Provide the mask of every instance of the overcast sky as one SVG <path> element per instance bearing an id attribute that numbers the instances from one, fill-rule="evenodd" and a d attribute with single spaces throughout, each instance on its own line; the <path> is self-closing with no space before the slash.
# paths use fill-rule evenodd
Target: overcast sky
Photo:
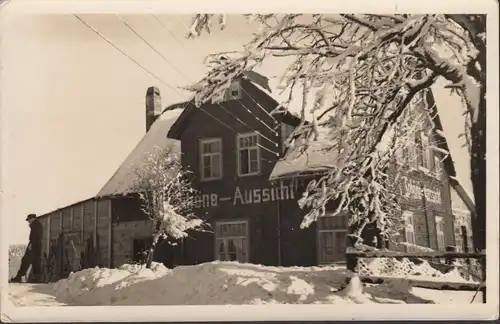
<path id="1" fill-rule="evenodd" d="M 1 159 L 4 196 L 4 224 L 9 226 L 10 243 L 26 243 L 28 226 L 24 220 L 27 213 L 42 214 L 95 195 L 135 146 L 145 132 L 145 95 L 147 87 L 155 85 L 160 89 L 163 106 L 186 99 L 188 94 L 170 89 L 198 80 L 205 71 L 202 59 L 211 52 L 241 49 L 241 45 L 250 38 L 255 26 L 246 24 L 242 17 L 228 17 L 228 29 L 221 31 L 214 29 L 214 33 L 195 40 L 183 39 L 191 19 L 187 16 L 158 15 L 166 30 L 150 15 L 121 16 L 166 57 L 165 61 L 135 35 L 114 15 L 80 15 L 84 19 L 134 59 L 158 76 L 167 86 L 144 71 L 79 21 L 74 15 L 61 15 L 15 15 L 3 16 L 1 55 L 3 68 L 1 78 Z M 463 127 L 459 117 L 460 102 L 442 90 L 436 90 L 438 106 L 447 133 L 459 174 L 470 191 L 469 157 L 458 136 Z M 283 65 L 273 63 L 260 70 L 269 76 L 278 75 Z"/>

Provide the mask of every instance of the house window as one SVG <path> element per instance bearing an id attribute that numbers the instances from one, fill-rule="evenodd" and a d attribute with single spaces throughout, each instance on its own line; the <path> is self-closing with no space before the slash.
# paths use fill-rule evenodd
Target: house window
<path id="1" fill-rule="evenodd" d="M 399 164 L 406 165 L 411 169 L 417 169 L 419 164 L 418 159 L 419 154 L 418 147 L 416 144 L 415 132 L 411 137 L 410 143 L 403 143 L 403 147 L 399 148 L 396 154 L 396 160 Z"/>
<path id="2" fill-rule="evenodd" d="M 432 170 L 433 156 L 430 147 L 429 137 L 423 133 L 421 133 L 421 148 L 420 148 L 422 156 L 421 163 L 422 168 L 429 171 Z"/>
<path id="3" fill-rule="evenodd" d="M 346 214 L 341 214 L 334 216 L 331 214 L 327 214 L 318 219 L 318 238 L 317 242 L 318 252 L 318 264 L 326 264 L 340 262 L 345 262 L 345 254 L 348 230 L 348 218 Z"/>
<path id="4" fill-rule="evenodd" d="M 242 93 L 241 85 L 239 81 L 233 81 L 229 87 L 226 91 L 225 96 L 225 101 L 242 99 L 241 98 L 242 96 L 241 91 Z"/>
<path id="5" fill-rule="evenodd" d="M 414 217 L 413 212 L 409 211 L 403 211 L 404 228 L 404 235 L 406 243 L 407 243 L 411 244 L 405 247 L 406 252 L 414 252 L 417 250 L 416 247 L 416 243 L 414 225 Z"/>
<path id="6" fill-rule="evenodd" d="M 441 251 L 445 251 L 446 247 L 445 245 L 444 226 L 443 218 L 439 216 L 436 216 L 436 228 L 437 238 L 438 250 Z"/>
<path id="7" fill-rule="evenodd" d="M 410 168 L 415 169 L 419 168 L 418 167 L 419 161 L 419 150 L 418 146 L 415 145 L 415 143 L 411 143 L 407 148 L 408 154 L 408 158 L 407 160 Z"/>
<path id="8" fill-rule="evenodd" d="M 200 171 L 202 180 L 214 180 L 222 178 L 222 151 L 221 138 L 215 139 L 204 139 L 200 141 L 200 147 L 201 151 L 200 158 Z"/>
<path id="9" fill-rule="evenodd" d="M 248 262 L 248 221 L 231 221 L 229 222 L 216 222 L 215 231 L 215 249 L 216 259 L 222 261 L 229 261 Z"/>
<path id="10" fill-rule="evenodd" d="M 259 138 L 258 134 L 254 133 L 248 134 L 242 134 L 237 136 L 238 158 L 238 175 L 241 176 L 252 175 L 259 174 L 260 170 L 260 157 L 259 142 Z"/>
<path id="11" fill-rule="evenodd" d="M 442 171 L 442 167 L 441 163 L 442 163 L 439 157 L 438 156 L 434 156 L 434 172 L 437 179 L 441 178 Z"/>
<path id="12" fill-rule="evenodd" d="M 281 132 L 282 148 L 282 152 L 285 152 L 286 148 L 286 141 L 290 136 L 294 130 L 296 128 L 293 126 L 288 124 L 282 123 L 281 124 Z"/>

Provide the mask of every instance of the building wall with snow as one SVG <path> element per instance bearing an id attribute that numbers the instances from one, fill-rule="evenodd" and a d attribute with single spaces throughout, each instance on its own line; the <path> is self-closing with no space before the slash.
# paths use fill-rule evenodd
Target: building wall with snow
<path id="1" fill-rule="evenodd" d="M 111 226 L 111 201 L 107 199 L 90 199 L 57 210 L 39 217 L 39 219 L 43 226 L 42 250 L 43 260 L 47 261 L 51 253 L 51 247 L 53 248 L 57 245 L 62 246 L 63 257 L 58 257 L 57 266 L 62 268 L 64 272 L 76 271 L 80 269 L 82 255 L 93 253 L 93 266 L 111 266 L 110 236 Z M 93 251 L 89 250 L 90 246 Z"/>

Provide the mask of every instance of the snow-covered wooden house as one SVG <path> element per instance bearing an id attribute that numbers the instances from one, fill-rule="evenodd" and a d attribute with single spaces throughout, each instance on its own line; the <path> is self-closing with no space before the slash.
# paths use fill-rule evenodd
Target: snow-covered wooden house
<path id="1" fill-rule="evenodd" d="M 148 89 L 146 107 L 147 133 L 95 198 L 59 210 L 42 217 L 47 229 L 46 252 L 50 238 L 77 236 L 83 241 L 88 241 L 87 249 L 100 252 L 93 263 L 113 267 L 135 260 L 140 252 L 146 249 L 151 240 L 152 223 L 146 219 L 140 208 L 140 202 L 131 190 L 134 180 L 134 170 L 141 167 L 143 159 L 157 147 L 172 147 L 181 152 L 182 165 L 194 172 L 193 186 L 201 193 L 195 197 L 197 215 L 207 221 L 212 227 L 211 232 L 195 233 L 174 247 L 167 244 L 158 249 L 156 259 L 171 265 L 194 264 L 216 260 L 231 260 L 269 265 L 304 266 L 344 261 L 348 216 L 324 217 L 306 229 L 299 228 L 304 215 L 297 202 L 309 181 L 327 171 L 335 159 L 322 151 L 323 141 L 313 142 L 306 154 L 300 156 L 284 155 L 284 141 L 301 120 L 292 114 L 271 115 L 279 103 L 272 98 L 264 77 L 250 74 L 237 79 L 229 90 L 224 101 L 214 104 L 205 104 L 198 108 L 187 102 L 174 105 L 161 112 L 159 93 L 155 87 Z M 400 200 L 404 215 L 413 225 L 403 232 L 402 238 L 409 243 L 438 250 L 459 243 L 456 234 L 458 208 L 452 207 L 453 191 L 458 189 L 460 200 L 467 200 L 469 210 L 473 210 L 473 205 L 457 182 L 450 180 L 455 174 L 451 158 L 427 149 L 428 143 L 436 142 L 443 150 L 447 150 L 445 141 L 438 140 L 436 132 L 430 124 L 415 139 L 414 151 L 407 153 L 414 155 L 416 163 L 414 169 L 402 178 Z M 404 245 L 390 247 L 395 249 L 412 248 Z M 439 117 L 434 121 L 440 129 Z"/>

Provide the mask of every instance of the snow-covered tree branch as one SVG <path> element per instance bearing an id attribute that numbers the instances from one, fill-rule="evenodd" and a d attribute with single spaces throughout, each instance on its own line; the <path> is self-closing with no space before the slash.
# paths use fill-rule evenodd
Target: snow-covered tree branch
<path id="1" fill-rule="evenodd" d="M 337 212 L 349 212 L 354 222 L 366 223 L 376 219 L 382 230 L 394 204 L 386 171 L 393 152 L 383 148 L 382 143 L 392 136 L 401 117 L 416 97 L 422 96 L 438 77 L 444 77 L 463 98 L 467 108 L 469 122 L 464 132 L 470 140 L 472 179 L 477 217 L 474 223 L 475 246 L 480 250 L 485 249 L 485 183 L 486 179 L 485 148 L 486 129 L 485 116 L 486 34 L 485 15 L 376 15 L 372 14 L 360 15 L 341 14 L 335 15 L 268 14 L 246 16 L 260 24 L 260 29 L 239 54 L 212 55 L 207 59 L 211 69 L 198 83 L 189 88 L 195 92 L 195 104 L 220 100 L 234 77 L 259 67 L 268 58 L 285 58 L 291 62 L 282 74 L 279 88 L 288 98 L 276 110 L 287 110 L 297 93 L 302 102 L 301 111 L 302 123 L 294 133 L 294 149 L 307 150 L 309 141 L 318 139 L 318 128 L 329 128 L 328 139 L 332 144 L 330 150 L 337 152 L 336 166 L 325 176 L 318 181 L 312 181 L 300 203 L 309 210 L 303 222 L 306 226 L 324 212 L 328 201 L 337 201 Z M 193 21 L 192 29 L 198 37 L 203 29 L 210 26 L 210 18 L 198 15 Z"/>
<path id="2" fill-rule="evenodd" d="M 152 228 L 153 241 L 147 256 L 146 266 L 150 268 L 153 257 L 153 253 L 160 238 L 170 238 L 177 240 L 187 237 L 190 231 L 203 231 L 207 224 L 193 214 L 193 196 L 196 191 L 192 188 L 187 176 L 189 172 L 181 168 L 180 157 L 169 149 L 163 149 L 157 148 L 155 152 L 150 154 L 143 167 L 136 171 L 136 181 L 134 185 L 134 191 L 139 195 L 142 205 L 142 210 L 153 222 L 153 230 Z"/>

